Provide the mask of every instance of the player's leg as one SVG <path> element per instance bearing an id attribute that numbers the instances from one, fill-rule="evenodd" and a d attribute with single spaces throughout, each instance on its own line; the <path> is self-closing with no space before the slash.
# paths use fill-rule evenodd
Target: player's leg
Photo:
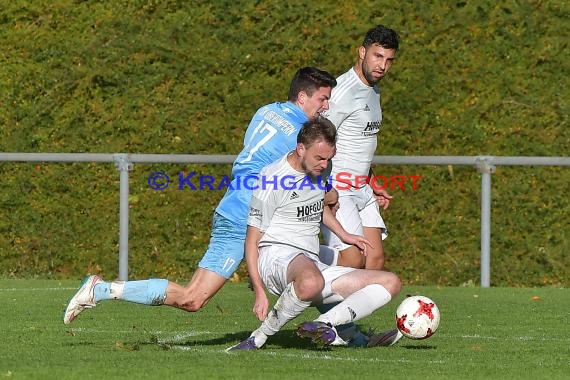
<path id="1" fill-rule="evenodd" d="M 363 236 L 370 241 L 374 249 L 367 249 L 367 254 L 365 258 L 365 262 L 364 269 L 378 270 L 382 270 L 384 266 L 385 260 L 383 244 L 382 237 L 382 230 L 377 227 L 363 227 Z"/>
<path id="2" fill-rule="evenodd" d="M 385 259 L 383 245 L 383 240 L 387 238 L 387 229 L 383 219 L 380 213 L 380 209 L 372 190 L 371 186 L 367 186 L 359 191 L 360 212 L 359 213 L 363 231 L 364 237 L 370 240 L 375 249 L 368 249 L 365 261 L 364 269 L 371 269 L 382 270 L 385 263 Z"/>
<path id="3" fill-rule="evenodd" d="M 189 312 L 196 312 L 206 305 L 209 300 L 221 289 L 227 280 L 219 274 L 203 268 L 197 268 L 190 282 L 185 286 L 170 282 L 167 289 L 164 304 L 185 310 Z"/>
<path id="4" fill-rule="evenodd" d="M 370 270 L 353 270 L 349 272 L 338 275 L 342 270 L 347 268 L 331 267 L 322 272 L 326 282 L 325 288 L 326 290 L 329 282 L 332 296 L 342 297 L 342 302 L 328 312 L 321 316 L 323 321 L 332 323 L 335 325 L 349 322 L 356 321 L 369 315 L 374 311 L 388 303 L 391 299 L 399 293 L 401 289 L 401 280 L 393 273 L 384 271 Z M 326 298 L 323 302 L 327 302 Z"/>
<path id="5" fill-rule="evenodd" d="M 345 324 L 332 324 L 317 318 L 316 320 L 302 323 L 297 330 L 297 335 L 311 338 L 314 342 L 327 345 L 346 345 L 358 338 L 360 333 L 356 325 L 349 321 Z M 332 267 L 326 265 L 321 262 L 318 265 L 325 279 L 325 283 L 319 304 L 316 305 L 322 316 L 338 305 L 345 299 L 331 290 L 333 280 L 345 274 L 355 271 L 355 268 L 350 268 L 338 266 Z M 367 344 L 367 340 L 363 345 Z"/>
<path id="6" fill-rule="evenodd" d="M 326 227 L 322 225 L 322 231 L 325 243 L 328 248 L 321 247 L 319 254 L 321 261 L 328 265 L 337 265 L 356 268 L 363 268 L 365 264 L 365 257 L 357 247 L 346 244 Z M 355 196 L 351 195 L 345 195 L 345 191 L 339 191 L 339 207 L 336 213 L 336 218 L 346 231 L 352 234 L 363 236 L 363 232 L 362 223 L 357 205 Z"/>
<path id="7" fill-rule="evenodd" d="M 334 345 L 347 345 L 353 347 L 364 347 L 368 345 L 369 338 L 367 334 L 361 331 L 359 327 L 355 323 L 352 322 L 335 326 L 338 335 L 341 339 L 338 340 L 338 344 Z M 321 304 L 315 305 L 320 314 L 324 314 L 333 308 L 337 306 L 341 301 L 333 303 Z"/>
<path id="8" fill-rule="evenodd" d="M 166 290 L 169 284 L 168 280 L 162 279 L 153 279 L 138 281 L 122 281 L 106 282 L 98 276 L 94 275 L 90 275 L 84 281 L 69 303 L 64 314 L 64 323 L 67 324 L 74 320 L 80 313 L 86 309 L 95 307 L 98 302 L 111 299 L 120 300 L 126 300 L 142 304 L 151 305 L 162 305 L 166 296 Z"/>
<path id="9" fill-rule="evenodd" d="M 275 335 L 285 324 L 299 315 L 311 305 L 311 301 L 304 301 L 299 298 L 295 291 L 294 283 L 289 283 L 279 297 L 275 304 L 261 324 L 259 328 L 253 331 L 248 338 L 237 345 L 229 348 L 228 351 L 247 350 L 261 348 L 266 342 L 269 337 Z"/>
<path id="10" fill-rule="evenodd" d="M 339 249 L 336 247 L 332 247 L 327 245 L 321 244 L 319 247 L 319 260 L 323 263 L 330 266 L 334 266 L 338 265 Z M 323 224 L 320 228 L 324 230 L 326 228 Z"/>
<path id="11" fill-rule="evenodd" d="M 206 305 L 209 300 L 222 288 L 227 279 L 231 277 L 244 257 L 244 246 L 246 226 L 233 222 L 216 213 L 214 215 L 210 242 L 207 250 L 200 262 L 190 282 L 184 287 L 173 283 L 169 283 L 165 304 L 191 312 L 196 312 Z"/>
<path id="12" fill-rule="evenodd" d="M 105 282 L 98 276 L 88 276 L 78 291 L 70 301 L 64 315 L 64 323 L 67 324 L 76 318 L 78 314 L 86 309 L 95 307 L 98 302 L 108 300 L 119 300 L 154 306 L 167 304 L 191 312 L 197 311 L 206 304 L 208 300 L 216 294 L 228 278 L 233 274 L 243 257 L 243 244 L 245 237 L 245 228 L 230 221 L 215 213 L 210 243 L 208 250 L 200 262 L 200 267 L 186 287 L 177 284 L 164 279 L 154 279 L 135 281 L 121 281 Z"/>
<path id="13" fill-rule="evenodd" d="M 328 265 L 338 265 L 356 268 L 382 270 L 384 265 L 384 251 L 382 242 L 387 236 L 387 230 L 372 190 L 368 185 L 361 189 L 348 191 L 344 190 L 339 191 L 339 202 L 340 206 L 336 214 L 336 218 L 347 232 L 365 237 L 371 241 L 373 248 L 367 248 L 367 255 L 363 256 L 361 252 L 357 247 L 345 244 L 334 234 L 325 227 L 322 228 L 326 247 L 321 247 L 319 254 L 321 260 Z"/>
<path id="14" fill-rule="evenodd" d="M 199 267 L 191 282 L 185 287 L 165 279 L 153 279 L 133 281 L 120 281 L 106 282 L 97 276 L 89 276 L 69 303 L 64 316 L 64 323 L 67 324 L 74 320 L 80 313 L 86 309 L 95 307 L 98 302 L 109 300 L 121 300 L 151 306 L 167 305 L 175 307 L 191 312 L 197 311 L 206 304 L 211 297 L 216 294 L 226 281 L 224 277 Z"/>
<path id="15" fill-rule="evenodd" d="M 320 301 L 324 285 L 324 279 L 320 270 L 314 261 L 303 255 L 299 255 L 291 263 L 287 271 L 287 279 L 292 285 L 293 294 L 297 295 L 302 304 L 296 303 L 297 308 L 290 307 L 285 303 L 281 304 L 277 303 L 268 319 L 277 320 L 279 324 L 279 330 L 287 322 L 299 315 L 315 301 Z M 331 344 L 336 338 L 337 334 L 333 327 L 319 322 L 305 322 L 298 331 L 298 334 L 303 337 L 308 337 L 317 343 Z M 282 298 L 285 293 L 279 298 Z"/>
<path id="16" fill-rule="evenodd" d="M 389 302 L 401 290 L 401 283 L 398 277 L 393 273 L 374 270 L 355 270 L 350 268 L 336 267 L 330 267 L 322 271 L 325 278 L 325 287 L 323 293 L 323 302 L 328 303 L 332 302 L 334 306 L 315 320 L 335 326 L 349 324 L 367 316 Z M 372 334 L 365 336 L 359 332 L 349 339 L 356 339 L 360 334 L 364 344 L 351 344 L 355 346 L 386 345 L 391 345 L 401 338 L 397 331 L 393 330 L 380 334 Z"/>
<path id="17" fill-rule="evenodd" d="M 269 337 L 277 333 L 284 325 L 307 309 L 316 298 L 320 297 L 324 284 L 324 280 L 320 271 L 313 261 L 302 254 L 290 252 L 286 254 L 283 250 L 290 251 L 289 247 L 264 247 L 260 249 L 259 264 L 259 270 L 263 281 L 270 292 L 279 296 L 278 300 L 259 328 L 252 332 L 248 338 L 226 351 L 250 350 L 262 347 Z"/>
<path id="18" fill-rule="evenodd" d="M 328 265 L 333 266 L 337 265 L 355 268 L 363 268 L 366 264 L 366 258 L 357 247 L 345 244 L 338 237 L 323 226 L 323 234 L 326 245 L 320 247 L 319 256 L 320 261 Z M 359 208 L 360 203 L 365 204 L 358 199 L 360 191 L 338 191 L 342 195 L 339 200 L 340 205 L 336 213 L 337 218 L 345 230 L 353 234 L 365 236 L 362 225 Z M 358 347 L 368 345 L 368 340 L 353 322 L 336 326 L 336 330 L 343 341 Z M 322 315 L 327 312 L 335 305 L 329 304 L 321 304 L 316 307 Z M 374 248 L 378 247 L 378 242 L 372 239 Z"/>

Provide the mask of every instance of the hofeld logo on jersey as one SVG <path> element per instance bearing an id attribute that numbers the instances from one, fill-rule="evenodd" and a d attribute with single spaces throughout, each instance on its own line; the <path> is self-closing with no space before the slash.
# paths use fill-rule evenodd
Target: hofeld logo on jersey
<path id="1" fill-rule="evenodd" d="M 319 213 L 323 210 L 324 204 L 324 200 L 320 200 L 310 205 L 300 206 L 297 207 L 297 217 L 302 217 L 309 216 L 313 214 Z"/>
<path id="2" fill-rule="evenodd" d="M 324 200 L 322 199 L 312 204 L 303 206 L 297 206 L 297 220 L 306 222 L 309 221 L 321 221 L 322 212 L 324 207 Z"/>
<path id="3" fill-rule="evenodd" d="M 374 121 L 372 122 L 368 122 L 362 133 L 365 136 L 369 136 L 377 134 L 380 128 L 381 122 L 379 121 Z"/>

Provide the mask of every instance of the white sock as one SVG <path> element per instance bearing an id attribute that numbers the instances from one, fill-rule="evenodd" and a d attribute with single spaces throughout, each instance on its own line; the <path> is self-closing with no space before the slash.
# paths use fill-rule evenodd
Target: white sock
<path id="1" fill-rule="evenodd" d="M 358 320 L 365 317 L 386 304 L 391 300 L 391 294 L 382 285 L 376 284 L 371 284 L 355 292 L 326 313 L 320 315 L 316 320 L 319 321 L 332 324 L 334 326 L 344 324 Z"/>
<path id="2" fill-rule="evenodd" d="M 338 249 L 324 245 L 320 245 L 319 250 L 319 260 L 324 263 L 330 266 L 336 266 L 338 261 L 339 252 Z"/>
<path id="3" fill-rule="evenodd" d="M 268 336 L 272 336 L 282 328 L 286 323 L 299 315 L 312 304 L 311 302 L 303 301 L 298 299 L 294 290 L 293 281 L 287 285 L 285 290 L 280 296 L 274 306 L 270 311 L 260 327 L 251 334 L 255 339 L 255 343 L 258 348 L 264 345 Z"/>

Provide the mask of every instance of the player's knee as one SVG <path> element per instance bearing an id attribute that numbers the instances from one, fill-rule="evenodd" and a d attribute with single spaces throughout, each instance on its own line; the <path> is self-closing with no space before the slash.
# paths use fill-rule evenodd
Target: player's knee
<path id="1" fill-rule="evenodd" d="M 393 297 L 399 294 L 401 290 L 402 286 L 402 282 L 400 278 L 395 274 L 391 272 L 385 272 L 384 285 L 385 288 L 391 293 L 392 297 Z"/>
<path id="2" fill-rule="evenodd" d="M 195 301 L 191 301 L 185 304 L 185 310 L 189 312 L 196 312 L 203 308 L 205 304 L 205 302 Z"/>
<path id="3" fill-rule="evenodd" d="M 197 312 L 205 306 L 209 299 L 205 297 L 199 295 L 192 291 L 188 291 L 185 295 L 183 302 L 180 304 L 180 308 L 186 311 L 191 312 Z"/>
<path id="4" fill-rule="evenodd" d="M 321 294 L 324 287 L 324 279 L 320 273 L 308 273 L 300 279 L 296 281 L 294 285 L 297 298 L 303 301 L 311 301 L 317 299 Z"/>

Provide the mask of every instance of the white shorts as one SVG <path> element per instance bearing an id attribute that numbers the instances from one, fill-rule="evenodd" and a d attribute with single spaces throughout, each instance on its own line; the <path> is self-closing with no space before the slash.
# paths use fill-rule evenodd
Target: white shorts
<path id="1" fill-rule="evenodd" d="M 387 238 L 388 232 L 385 224 L 380 214 L 380 210 L 372 189 L 368 184 L 359 189 L 352 188 L 347 190 L 337 190 L 339 195 L 339 208 L 335 215 L 337 219 L 346 231 L 352 234 L 363 236 L 363 227 L 375 227 L 381 229 L 382 237 L 382 241 Z M 328 246 L 343 250 L 351 246 L 341 241 L 336 235 L 323 225 L 322 230 L 325 243 Z"/>
<path id="2" fill-rule="evenodd" d="M 332 293 L 332 282 L 341 276 L 357 269 L 353 268 L 338 266 L 331 267 L 319 261 L 317 255 L 299 249 L 294 247 L 281 245 L 259 247 L 258 270 L 266 288 L 273 294 L 278 296 L 284 291 L 287 286 L 287 270 L 290 263 L 295 257 L 301 254 L 312 260 L 321 272 L 325 281 L 325 285 L 321 295 L 325 303 L 334 302 L 338 301 L 338 297 Z"/>

